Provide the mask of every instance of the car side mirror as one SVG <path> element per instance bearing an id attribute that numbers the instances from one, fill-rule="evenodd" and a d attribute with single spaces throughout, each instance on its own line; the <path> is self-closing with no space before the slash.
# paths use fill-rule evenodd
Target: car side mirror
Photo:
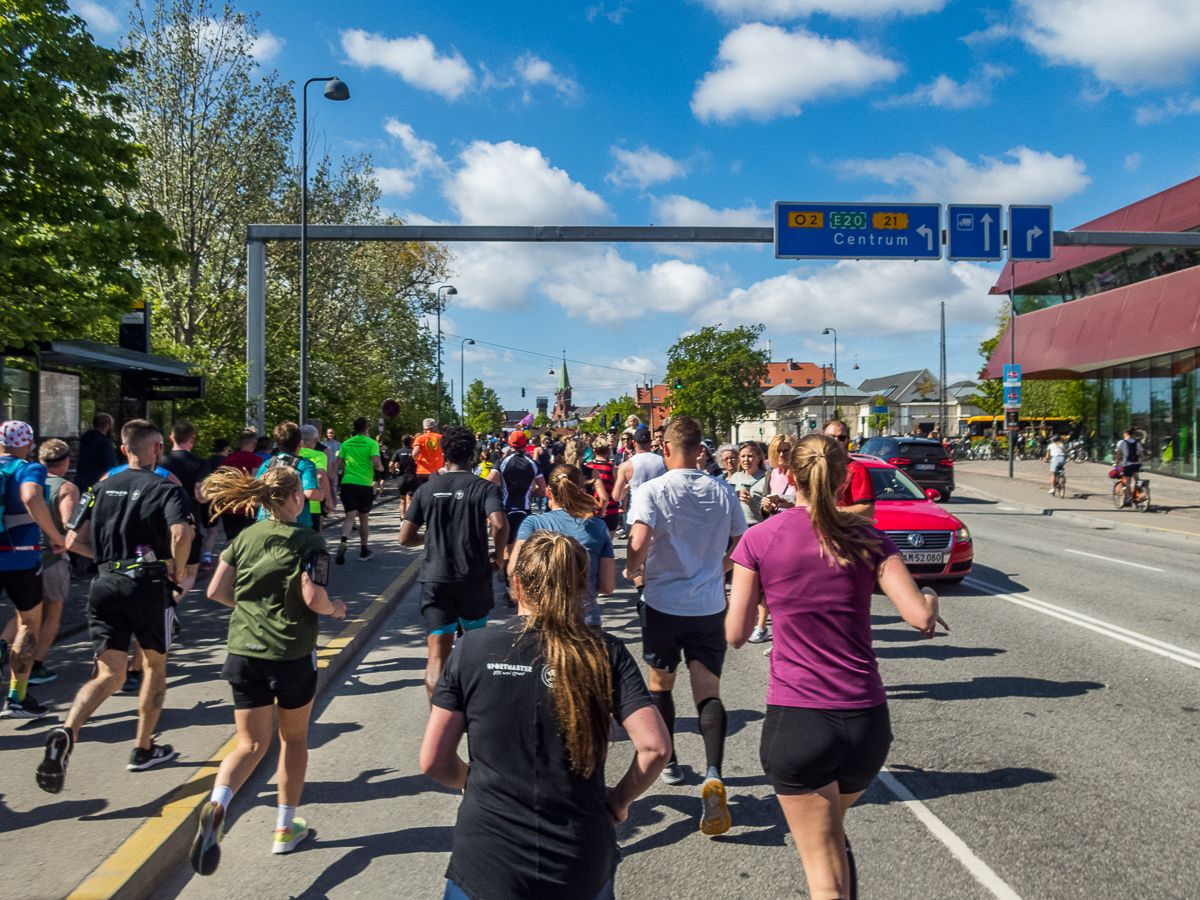
<path id="1" fill-rule="evenodd" d="M 935 489 L 926 489 L 924 493 L 927 498 L 932 501 L 937 501 L 940 496 L 940 492 Z"/>

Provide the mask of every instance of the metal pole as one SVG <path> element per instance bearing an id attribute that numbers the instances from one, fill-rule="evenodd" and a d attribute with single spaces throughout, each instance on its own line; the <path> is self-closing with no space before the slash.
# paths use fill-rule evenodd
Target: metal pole
<path id="1" fill-rule="evenodd" d="M 310 79 L 304 83 L 302 90 L 302 187 L 300 254 L 300 288 L 299 387 L 299 424 L 307 423 L 308 392 L 307 369 L 308 344 L 307 241 L 307 86 L 317 79 Z"/>
<path id="2" fill-rule="evenodd" d="M 468 342 L 473 346 L 476 342 L 472 339 L 464 338 L 460 345 L 460 417 L 462 421 L 460 424 L 465 424 L 465 347 Z"/>
<path id="3" fill-rule="evenodd" d="M 247 310 L 246 325 L 247 335 L 246 360 L 247 364 L 246 411 L 246 423 L 256 428 L 261 435 L 265 429 L 265 345 L 266 341 L 265 304 L 265 242 L 261 240 L 249 240 L 247 244 Z"/>
<path id="4" fill-rule="evenodd" d="M 832 329 L 834 338 L 834 362 L 833 366 L 834 388 L 834 417 L 839 417 L 838 408 L 838 387 L 837 364 L 837 334 L 836 329 Z"/>
<path id="5" fill-rule="evenodd" d="M 1016 318 L 1015 301 L 1015 262 L 1011 262 L 1010 311 L 1010 363 L 1015 365 L 1015 322 Z M 1014 479 L 1015 440 L 1017 429 L 1009 429 L 1009 478 Z M 1019 410 L 1018 412 L 1018 427 L 1019 425 Z"/>
<path id="6" fill-rule="evenodd" d="M 947 420 L 946 354 L 945 321 L 945 303 L 941 301 L 941 323 L 940 372 L 939 378 L 940 384 L 939 421 L 939 429 L 944 441 L 948 435 Z"/>
<path id="7" fill-rule="evenodd" d="M 437 315 L 437 332 L 438 336 L 437 357 L 438 370 L 437 377 L 437 418 L 438 432 L 440 433 L 442 429 L 442 409 L 441 405 L 442 391 L 442 336 L 440 323 L 441 307 L 441 295 L 439 290 L 438 294 Z"/>

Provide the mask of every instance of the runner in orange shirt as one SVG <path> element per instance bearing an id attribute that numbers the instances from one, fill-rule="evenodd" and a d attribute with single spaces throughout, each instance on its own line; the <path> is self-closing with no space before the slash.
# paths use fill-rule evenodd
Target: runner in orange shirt
<path id="1" fill-rule="evenodd" d="M 435 430 L 437 421 L 432 418 L 425 418 L 423 424 L 424 432 L 414 439 L 412 450 L 416 465 L 416 483 L 417 487 L 427 482 L 432 475 L 436 475 L 444 466 L 441 441 L 443 436 Z"/>

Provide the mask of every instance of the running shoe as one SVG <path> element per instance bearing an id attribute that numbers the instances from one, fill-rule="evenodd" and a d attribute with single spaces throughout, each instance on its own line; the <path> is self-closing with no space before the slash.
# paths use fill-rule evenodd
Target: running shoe
<path id="1" fill-rule="evenodd" d="M 663 769 L 660 776 L 662 781 L 669 785 L 677 785 L 683 783 L 684 777 L 679 764 L 674 761 L 670 761 Z"/>
<path id="2" fill-rule="evenodd" d="M 6 699 L 3 708 L 0 712 L 0 719 L 39 719 L 48 714 L 48 707 L 35 699 L 32 694 L 27 692 L 24 700 L 18 700 L 10 693 Z"/>
<path id="3" fill-rule="evenodd" d="M 214 568 L 214 564 L 212 558 L 212 553 L 206 552 L 202 555 L 202 560 L 200 566 L 200 571 L 205 572 L 211 572 Z"/>
<path id="4" fill-rule="evenodd" d="M 171 745 L 157 745 L 152 741 L 150 748 L 144 749 L 135 747 L 131 753 L 129 762 L 126 767 L 128 771 L 143 771 L 175 759 L 178 755 Z"/>
<path id="5" fill-rule="evenodd" d="M 51 729 L 46 738 L 44 759 L 37 769 L 36 782 L 41 789 L 49 793 L 60 793 L 64 785 L 66 771 L 73 745 L 73 738 L 69 729 L 62 727 L 56 727 Z"/>
<path id="6" fill-rule="evenodd" d="M 372 558 L 373 554 L 369 547 L 362 547 L 360 551 L 359 560 L 360 562 L 364 562 L 368 561 Z"/>
<path id="7" fill-rule="evenodd" d="M 177 645 L 181 644 L 180 636 L 181 634 L 181 625 L 177 615 L 172 617 L 171 634 L 171 641 L 172 645 Z"/>
<path id="8" fill-rule="evenodd" d="M 275 834 L 272 850 L 272 854 L 284 854 L 292 852 L 301 842 L 310 837 L 313 833 L 303 818 L 296 817 L 290 829 L 278 829 Z"/>
<path id="9" fill-rule="evenodd" d="M 749 639 L 749 642 L 754 643 L 765 643 L 768 639 L 768 632 L 766 626 L 755 626 Z"/>
<path id="10" fill-rule="evenodd" d="M 130 670 L 121 688 L 122 692 L 128 694 L 135 694 L 140 692 L 143 676 L 143 670 Z"/>
<path id="11" fill-rule="evenodd" d="M 207 876 L 215 872 L 219 864 L 221 855 L 220 842 L 223 837 L 223 829 L 224 807 L 210 799 L 202 806 L 197 834 L 192 843 L 189 858 L 192 867 L 198 875 Z"/>
<path id="12" fill-rule="evenodd" d="M 28 681 L 31 684 L 41 684 L 53 681 L 57 678 L 57 673 L 47 668 L 41 663 L 35 663 L 30 674 Z"/>
<path id="13" fill-rule="evenodd" d="M 706 779 L 702 788 L 702 815 L 700 823 L 700 830 L 707 835 L 718 835 L 727 832 L 731 826 L 731 818 L 727 809 L 725 789 L 722 780 L 714 777 Z"/>
<path id="14" fill-rule="evenodd" d="M 345 562 L 345 558 L 347 550 L 347 543 L 344 538 L 339 544 L 335 558 L 335 563 L 342 566 Z"/>

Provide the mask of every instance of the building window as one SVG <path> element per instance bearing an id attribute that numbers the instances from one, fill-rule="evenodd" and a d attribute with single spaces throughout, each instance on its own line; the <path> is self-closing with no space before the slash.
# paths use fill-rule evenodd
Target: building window
<path id="1" fill-rule="evenodd" d="M 806 379 L 806 384 L 811 385 L 813 384 L 813 380 L 811 379 Z"/>
<path id="2" fill-rule="evenodd" d="M 786 384 L 792 384 L 793 382 L 793 380 L 789 378 L 790 379 L 785 379 Z"/>
<path id="3" fill-rule="evenodd" d="M 651 398 L 653 403 L 657 403 L 661 402 L 661 398 L 656 396 L 656 397 Z"/>
<path id="4" fill-rule="evenodd" d="M 773 381 L 769 378 L 765 378 L 763 383 L 766 384 L 771 384 L 772 382 Z"/>

